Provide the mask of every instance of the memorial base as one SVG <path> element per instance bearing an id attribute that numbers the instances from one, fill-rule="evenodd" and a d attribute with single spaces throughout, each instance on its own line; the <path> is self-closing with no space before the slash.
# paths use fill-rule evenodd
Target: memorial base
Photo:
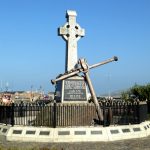
<path id="1" fill-rule="evenodd" d="M 76 77 L 72 77 L 58 82 L 56 86 L 56 94 L 55 98 L 56 102 L 63 102 L 61 103 L 67 102 L 65 103 L 70 102 L 68 103 L 73 102 L 87 102 L 88 98 L 87 93 L 87 88 L 86 83 L 84 78 L 79 76 L 74 76 Z"/>

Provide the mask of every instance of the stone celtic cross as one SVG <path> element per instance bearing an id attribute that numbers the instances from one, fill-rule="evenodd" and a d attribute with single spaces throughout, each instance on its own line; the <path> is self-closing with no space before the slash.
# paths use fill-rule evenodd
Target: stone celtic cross
<path id="1" fill-rule="evenodd" d="M 75 68 L 76 65 L 78 61 L 77 52 L 77 41 L 82 37 L 85 35 L 85 30 L 80 27 L 79 24 L 76 23 L 76 18 L 77 14 L 76 11 L 74 11 L 68 10 L 66 15 L 67 19 L 67 24 L 66 22 L 64 26 L 59 28 L 59 32 L 58 34 L 62 36 L 66 41 L 66 60 L 65 71 L 69 71 L 74 68 Z"/>

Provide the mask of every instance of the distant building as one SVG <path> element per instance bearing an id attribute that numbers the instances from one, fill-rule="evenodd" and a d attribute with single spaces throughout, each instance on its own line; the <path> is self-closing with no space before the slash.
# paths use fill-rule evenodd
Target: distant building
<path id="1" fill-rule="evenodd" d="M 54 100 L 55 94 L 55 92 L 49 92 L 48 94 L 49 100 Z"/>
<path id="2" fill-rule="evenodd" d="M 0 103 L 3 104 L 7 104 L 7 105 L 12 103 L 13 101 L 14 92 L 9 92 L 5 91 L 7 92 L 1 92 L 0 95 Z"/>
<path id="3" fill-rule="evenodd" d="M 10 92 L 6 91 L 4 92 L 0 92 L 0 103 L 7 104 L 9 104 L 13 102 L 16 103 L 20 103 L 21 101 L 26 102 L 36 102 L 38 100 L 54 100 L 54 92 L 50 92 L 46 95 L 43 93 L 35 91 L 16 91 Z"/>

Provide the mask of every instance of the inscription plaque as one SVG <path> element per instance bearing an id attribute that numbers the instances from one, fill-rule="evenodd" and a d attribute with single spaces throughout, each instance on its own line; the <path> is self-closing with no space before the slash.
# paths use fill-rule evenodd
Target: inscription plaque
<path id="1" fill-rule="evenodd" d="M 64 81 L 64 101 L 85 101 L 86 99 L 86 88 L 85 81 L 82 79 L 68 79 Z"/>
<path id="2" fill-rule="evenodd" d="M 5 128 L 1 131 L 4 133 L 8 132 L 7 131 L 7 129 Z"/>
<path id="3" fill-rule="evenodd" d="M 135 132 L 138 132 L 142 130 L 139 128 L 133 128 L 134 133 Z"/>

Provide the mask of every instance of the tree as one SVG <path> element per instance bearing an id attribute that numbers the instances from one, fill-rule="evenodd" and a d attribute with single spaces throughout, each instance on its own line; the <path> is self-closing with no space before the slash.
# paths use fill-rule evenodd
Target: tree
<path id="1" fill-rule="evenodd" d="M 130 90 L 132 94 L 136 96 L 140 101 L 150 100 L 150 84 L 144 85 L 143 86 L 135 84 Z"/>
<path id="2" fill-rule="evenodd" d="M 126 101 L 128 101 L 130 98 L 130 92 L 128 91 L 123 91 L 121 94 L 121 98 Z"/>

